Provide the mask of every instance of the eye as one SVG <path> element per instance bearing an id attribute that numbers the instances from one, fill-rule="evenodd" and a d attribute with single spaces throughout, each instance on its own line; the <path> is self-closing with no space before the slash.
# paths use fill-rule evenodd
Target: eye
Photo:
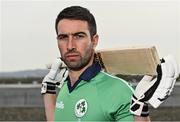
<path id="1" fill-rule="evenodd" d="M 85 35 L 83 34 L 78 33 L 80 34 L 75 34 L 74 37 L 76 39 L 81 39 L 85 37 Z"/>

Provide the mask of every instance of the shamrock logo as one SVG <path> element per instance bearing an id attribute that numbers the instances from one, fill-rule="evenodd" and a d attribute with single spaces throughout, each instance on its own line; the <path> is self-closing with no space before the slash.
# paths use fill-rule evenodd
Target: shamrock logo
<path id="1" fill-rule="evenodd" d="M 87 111 L 87 106 L 88 108 L 87 103 L 85 99 L 81 99 L 76 103 L 75 108 L 75 114 L 77 117 L 81 117 L 84 116 Z"/>

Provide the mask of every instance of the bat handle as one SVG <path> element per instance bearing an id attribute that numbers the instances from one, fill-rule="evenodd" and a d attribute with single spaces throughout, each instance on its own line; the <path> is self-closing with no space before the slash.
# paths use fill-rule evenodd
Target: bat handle
<path id="1" fill-rule="evenodd" d="M 99 63 L 102 69 L 106 72 L 107 71 L 105 66 L 101 57 L 101 54 L 97 52 L 98 53 L 95 53 L 94 57 L 95 61 Z"/>

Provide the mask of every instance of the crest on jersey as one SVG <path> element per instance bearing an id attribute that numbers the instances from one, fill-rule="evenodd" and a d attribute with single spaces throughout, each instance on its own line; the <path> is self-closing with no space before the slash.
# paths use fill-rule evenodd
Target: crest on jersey
<path id="1" fill-rule="evenodd" d="M 85 99 L 81 99 L 76 103 L 75 107 L 74 111 L 75 109 L 75 115 L 78 117 L 83 117 L 87 111 L 88 105 L 87 106 L 87 101 Z"/>

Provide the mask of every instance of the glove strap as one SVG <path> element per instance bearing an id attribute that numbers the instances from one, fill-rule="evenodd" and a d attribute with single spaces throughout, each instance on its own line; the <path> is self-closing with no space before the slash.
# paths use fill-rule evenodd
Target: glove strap
<path id="1" fill-rule="evenodd" d="M 48 93 L 51 94 L 56 94 L 56 84 L 48 82 L 44 82 L 43 84 L 42 82 L 41 93 L 42 94 Z"/>
<path id="2" fill-rule="evenodd" d="M 135 115 L 145 117 L 149 116 L 148 104 L 144 102 L 139 101 L 133 94 L 132 101 L 130 108 L 130 112 Z"/>

